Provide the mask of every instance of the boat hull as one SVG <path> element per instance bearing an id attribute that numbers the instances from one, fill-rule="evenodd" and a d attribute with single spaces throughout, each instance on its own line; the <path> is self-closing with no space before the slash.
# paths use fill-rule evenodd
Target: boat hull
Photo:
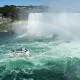
<path id="1" fill-rule="evenodd" d="M 29 56 L 29 51 L 25 52 L 21 52 L 17 51 L 18 52 L 13 52 L 11 53 L 15 56 Z"/>

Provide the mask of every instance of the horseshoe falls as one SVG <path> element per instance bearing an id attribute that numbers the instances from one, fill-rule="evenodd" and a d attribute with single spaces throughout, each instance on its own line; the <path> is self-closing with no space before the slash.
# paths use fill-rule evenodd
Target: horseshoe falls
<path id="1" fill-rule="evenodd" d="M 28 17 L 28 22 L 26 19 L 25 21 L 21 20 L 12 24 L 12 28 L 15 33 L 11 35 L 7 33 L 0 33 L 0 79 L 3 80 L 80 80 L 80 21 L 80 13 L 30 13 Z M 11 50 L 15 50 L 24 47 L 30 51 L 30 52 L 29 56 L 12 56 Z"/>

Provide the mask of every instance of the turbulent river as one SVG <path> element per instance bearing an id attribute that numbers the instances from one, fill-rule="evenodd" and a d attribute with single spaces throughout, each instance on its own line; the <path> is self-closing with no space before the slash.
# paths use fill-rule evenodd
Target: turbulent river
<path id="1" fill-rule="evenodd" d="M 72 42 L 64 40 L 57 39 L 56 40 L 54 35 L 53 38 L 45 38 L 25 39 L 26 38 L 18 39 L 14 39 L 14 36 L 9 35 L 4 33 L 5 34 L 1 33 L 3 34 L 0 33 L 3 36 L 1 37 L 0 35 L 0 78 L 3 80 L 34 80 L 75 80 L 80 79 L 80 72 L 79 74 L 80 68 L 80 50 L 80 45 L 77 43 Z M 18 49 L 22 47 L 26 47 L 25 48 L 29 49 L 30 53 L 30 55 L 28 57 L 26 56 L 16 57 L 11 55 L 10 51 L 14 49 Z"/>
<path id="2" fill-rule="evenodd" d="M 80 46 L 79 41 L 75 40 L 71 40 L 73 39 L 69 37 L 67 38 L 63 38 L 63 36 L 60 36 L 56 34 L 53 34 L 52 37 L 45 37 L 46 35 L 51 34 L 52 34 L 52 30 L 49 30 L 49 27 L 46 31 L 44 27 L 44 29 L 41 33 L 37 31 L 37 33 L 38 33 L 36 37 L 32 37 L 32 36 L 36 35 L 36 30 L 32 29 L 31 34 L 29 30 L 29 33 L 31 37 L 28 36 L 29 37 L 24 37 L 24 35 L 21 36 L 18 36 L 18 34 L 22 34 L 24 33 L 16 33 L 17 35 L 13 35 L 6 33 L 0 33 L 0 80 L 80 80 Z M 12 56 L 11 50 L 15 50 L 24 47 L 30 51 L 30 52 L 29 56 Z M 30 28 L 33 25 L 29 24 Z M 21 26 L 25 24 L 20 24 Z M 38 24 L 34 26 L 38 26 Z M 43 33 L 44 31 L 45 33 L 45 34 Z M 44 34 L 44 36 L 41 35 Z M 32 18 L 32 13 L 31 16 Z M 40 13 L 39 16 L 41 15 Z M 40 30 L 39 27 L 38 29 Z M 17 32 L 16 30 L 15 32 Z M 51 33 L 49 33 L 50 31 Z M 34 35 L 32 35 L 33 33 Z M 22 31 L 22 28 L 21 29 Z M 31 31 L 31 28 L 30 29 Z M 25 35 L 26 36 L 28 35 Z"/>

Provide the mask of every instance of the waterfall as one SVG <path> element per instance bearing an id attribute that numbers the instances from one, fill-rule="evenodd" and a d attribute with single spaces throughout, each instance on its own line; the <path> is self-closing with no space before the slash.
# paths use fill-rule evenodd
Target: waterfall
<path id="1" fill-rule="evenodd" d="M 56 33 L 64 37 L 65 38 L 74 39 L 72 38 L 79 39 L 79 34 L 80 36 L 79 31 L 80 27 L 79 29 L 80 23 L 79 24 L 80 19 L 79 21 L 80 17 L 80 13 L 30 13 L 28 17 L 28 22 L 27 20 L 23 21 L 19 21 L 19 22 L 13 24 L 13 29 L 16 34 L 21 35 L 24 37 L 24 36 L 28 36 L 33 37 L 31 36 L 35 37 L 39 37 L 44 36 L 44 37 L 51 36 L 55 33 Z"/>
<path id="2" fill-rule="evenodd" d="M 41 26 L 42 22 L 41 24 L 42 17 L 42 13 L 30 13 L 28 19 L 28 27 L 27 25 L 28 33 L 29 35 L 36 36 L 41 34 Z"/>

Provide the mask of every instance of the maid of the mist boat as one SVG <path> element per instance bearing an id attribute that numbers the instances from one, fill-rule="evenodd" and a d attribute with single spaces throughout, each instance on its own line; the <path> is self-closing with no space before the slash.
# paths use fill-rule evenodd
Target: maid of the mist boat
<path id="1" fill-rule="evenodd" d="M 21 49 L 16 50 L 12 50 L 11 53 L 16 56 L 19 55 L 24 55 L 29 56 L 29 50 L 28 50 L 24 48 Z"/>

